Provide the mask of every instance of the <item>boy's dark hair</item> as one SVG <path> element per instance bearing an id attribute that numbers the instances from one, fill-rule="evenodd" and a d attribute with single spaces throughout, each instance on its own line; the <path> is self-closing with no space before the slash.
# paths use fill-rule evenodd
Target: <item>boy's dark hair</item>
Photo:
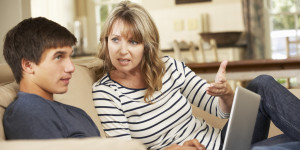
<path id="1" fill-rule="evenodd" d="M 4 43 L 3 52 L 6 61 L 9 65 L 18 84 L 22 78 L 22 68 L 21 63 L 23 59 L 34 62 L 34 63 L 39 64 L 41 59 L 41 57 L 44 51 L 51 48 L 58 48 L 66 46 L 72 46 L 76 44 L 76 39 L 74 35 L 64 27 L 52 21 L 42 17 L 36 18 L 29 18 L 24 20 L 11 29 L 6 35 Z"/>

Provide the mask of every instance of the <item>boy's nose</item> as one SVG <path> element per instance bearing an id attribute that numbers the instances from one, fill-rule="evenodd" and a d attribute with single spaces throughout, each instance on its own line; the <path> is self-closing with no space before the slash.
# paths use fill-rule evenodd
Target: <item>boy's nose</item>
<path id="1" fill-rule="evenodd" d="M 73 73 L 75 71 L 75 67 L 71 59 L 72 58 L 68 59 L 67 64 L 65 68 L 65 72 L 69 73 Z"/>

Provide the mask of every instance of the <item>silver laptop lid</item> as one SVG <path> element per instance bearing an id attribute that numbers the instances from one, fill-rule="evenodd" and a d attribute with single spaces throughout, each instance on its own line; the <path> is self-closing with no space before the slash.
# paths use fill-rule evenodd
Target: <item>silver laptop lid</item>
<path id="1" fill-rule="evenodd" d="M 259 106 L 260 102 L 260 95 L 241 87 L 237 87 L 236 89 L 234 98 L 232 106 L 231 113 L 229 120 L 226 134 L 225 139 L 223 146 L 223 150 L 246 150 L 250 149 L 251 142 L 255 124 Z"/>

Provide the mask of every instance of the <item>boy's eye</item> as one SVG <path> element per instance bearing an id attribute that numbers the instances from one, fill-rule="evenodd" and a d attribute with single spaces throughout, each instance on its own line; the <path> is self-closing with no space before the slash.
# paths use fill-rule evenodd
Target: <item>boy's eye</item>
<path id="1" fill-rule="evenodd" d="M 59 59 L 57 60 L 61 59 L 62 55 L 58 55 L 57 57 L 56 55 L 56 59 Z"/>

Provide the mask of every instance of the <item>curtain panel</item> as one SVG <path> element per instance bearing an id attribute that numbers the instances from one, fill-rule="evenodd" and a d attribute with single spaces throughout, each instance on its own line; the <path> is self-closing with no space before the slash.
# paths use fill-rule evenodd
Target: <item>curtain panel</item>
<path id="1" fill-rule="evenodd" d="M 249 59 L 262 59 L 266 58 L 265 54 L 266 44 L 265 38 L 266 34 L 264 14 L 264 0 L 242 0 L 243 17 L 246 33 L 247 48 L 245 54 L 244 58 Z"/>

